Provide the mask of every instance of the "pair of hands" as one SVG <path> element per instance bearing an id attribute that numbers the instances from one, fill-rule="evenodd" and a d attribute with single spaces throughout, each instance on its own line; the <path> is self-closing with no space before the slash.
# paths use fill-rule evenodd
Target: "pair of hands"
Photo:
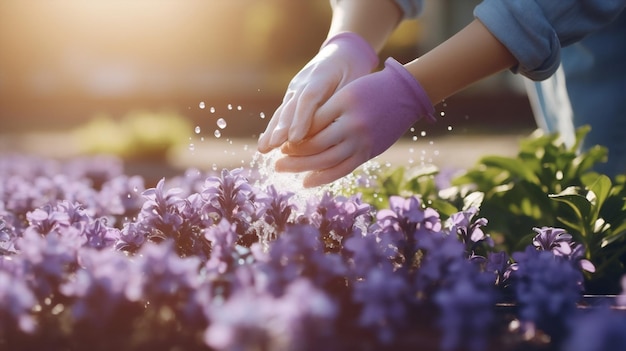
<path id="1" fill-rule="evenodd" d="M 282 103 L 276 111 L 258 142 L 258 150 L 264 154 L 278 147 L 285 156 L 276 161 L 276 171 L 301 172 L 310 171 L 303 180 L 304 187 L 312 187 L 328 183 L 347 175 L 362 164 L 383 152 L 399 139 L 410 126 L 422 117 L 434 120 L 432 104 L 422 87 L 401 64 L 390 58 L 386 60 L 384 69 L 374 73 L 370 73 L 378 63 L 376 53 L 366 41 L 354 33 L 341 33 L 326 41 L 319 52 L 291 81 Z"/>

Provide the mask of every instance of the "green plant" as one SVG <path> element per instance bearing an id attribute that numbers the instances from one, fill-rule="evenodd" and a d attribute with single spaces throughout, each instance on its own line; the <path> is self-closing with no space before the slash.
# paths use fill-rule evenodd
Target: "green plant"
<path id="1" fill-rule="evenodd" d="M 372 186 L 354 189 L 361 192 L 366 200 L 378 206 L 386 206 L 383 200 L 394 194 L 420 196 L 425 204 L 438 210 L 443 219 L 457 211 L 473 206 L 479 207 L 481 216 L 490 220 L 487 229 L 499 248 L 509 253 L 523 249 L 533 239 L 535 227 L 559 227 L 568 231 L 586 248 L 585 257 L 595 264 L 597 272 L 587 275 L 587 291 L 591 293 L 616 293 L 620 291 L 619 279 L 624 272 L 626 257 L 626 176 L 620 176 L 613 180 L 606 176 L 592 171 L 594 164 L 606 161 L 607 151 L 604 147 L 596 146 L 584 152 L 578 151 L 582 141 L 591 128 L 585 126 L 577 130 L 576 143 L 568 147 L 557 134 L 544 134 L 538 131 L 521 141 L 519 153 L 513 157 L 490 155 L 482 157 L 475 166 L 451 180 L 452 187 L 444 189 L 437 188 L 435 178 L 441 173 L 435 168 L 413 170 L 402 167 L 381 172 Z"/>
<path id="2" fill-rule="evenodd" d="M 624 259 L 626 252 L 626 176 L 617 177 L 614 184 L 608 176 L 589 172 L 581 177 L 584 186 L 575 186 L 569 187 L 557 194 L 551 194 L 550 198 L 568 206 L 570 210 L 559 213 L 557 217 L 558 222 L 574 236 L 578 242 L 583 243 L 587 250 L 587 258 L 595 264 L 598 272 L 590 277 L 587 289 L 592 291 L 597 290 L 608 290 L 613 293 L 618 293 L 621 287 L 613 280 L 624 273 Z"/>

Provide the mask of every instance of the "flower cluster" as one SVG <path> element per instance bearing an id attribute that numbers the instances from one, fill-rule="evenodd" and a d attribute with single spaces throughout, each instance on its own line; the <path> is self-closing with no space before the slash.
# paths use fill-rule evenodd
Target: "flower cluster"
<path id="1" fill-rule="evenodd" d="M 583 314 L 577 307 L 583 292 L 583 270 L 592 271 L 593 265 L 580 254 L 585 251 L 559 228 L 536 228 L 536 236 L 525 251 L 508 254 L 496 251 L 486 230 L 488 222 L 473 207 L 442 221 L 437 211 L 424 205 L 419 197 L 390 197 L 389 208 L 376 212 L 358 196 L 346 197 L 326 193 L 300 206 L 293 201 L 293 193 L 254 186 L 243 168 L 207 175 L 193 170 L 169 180 L 162 179 L 151 187 L 140 176 L 127 177 L 116 159 L 85 159 L 63 162 L 8 155 L 0 158 L 0 349 L 88 350 L 94 348 L 122 350 L 344 350 L 349 349 L 500 350 L 524 348 L 530 330 L 550 336 L 554 346 L 575 350 L 594 337 L 594 345 L 626 346 L 618 328 L 626 323 L 624 316 L 607 307 Z M 513 301 L 514 313 L 497 314 L 497 305 Z M 603 331 L 590 336 L 585 323 L 605 326 Z M 516 321 L 524 326 L 517 331 L 498 326 Z"/>

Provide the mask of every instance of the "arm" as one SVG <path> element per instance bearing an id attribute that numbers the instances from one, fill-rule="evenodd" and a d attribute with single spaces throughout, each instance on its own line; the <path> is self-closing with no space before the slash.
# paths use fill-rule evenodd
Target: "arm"
<path id="1" fill-rule="evenodd" d="M 429 52 L 405 65 L 406 68 L 422 86 L 433 104 L 437 103 L 471 84 L 489 76 L 514 66 L 518 62 L 504 45 L 495 38 L 479 20 L 475 20 L 455 35 Z"/>
<path id="2" fill-rule="evenodd" d="M 331 0 L 331 5 L 333 12 L 331 23 L 327 39 L 331 38 L 336 35 L 342 32 L 352 32 L 358 34 L 363 38 L 378 52 L 384 45 L 388 38 L 395 29 L 403 17 L 401 10 L 393 0 Z"/>

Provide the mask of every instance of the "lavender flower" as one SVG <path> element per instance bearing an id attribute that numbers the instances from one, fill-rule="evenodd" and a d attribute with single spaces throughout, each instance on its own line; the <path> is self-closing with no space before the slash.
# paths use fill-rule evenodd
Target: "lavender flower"
<path id="1" fill-rule="evenodd" d="M 450 232 L 456 234 L 465 245 L 466 254 L 470 257 L 475 255 L 475 251 L 480 244 L 486 243 L 489 247 L 493 247 L 494 243 L 490 236 L 484 233 L 481 227 L 486 226 L 488 222 L 487 219 L 483 218 L 474 219 L 478 212 L 477 207 L 471 207 L 467 210 L 463 211 L 451 215 L 449 219 L 450 227 Z"/>
<path id="2" fill-rule="evenodd" d="M 279 233 L 283 231 L 290 219 L 291 215 L 295 209 L 295 205 L 289 203 L 289 199 L 295 194 L 291 192 L 279 193 L 273 185 L 268 186 L 265 194 L 257 197 L 256 199 L 257 203 L 265 205 L 261 207 L 259 215 L 263 217 L 266 223 L 275 226 L 275 233 Z M 273 235 L 268 239 L 275 239 L 277 235 Z"/>
<path id="3" fill-rule="evenodd" d="M 548 227 L 544 227 L 540 228 L 532 228 L 537 234 L 533 239 L 532 243 L 538 250 L 551 251 L 558 256 L 562 256 L 576 263 L 580 268 L 589 272 L 595 272 L 595 267 L 590 261 L 585 258 L 585 249 L 583 245 L 572 241 L 572 236 L 563 229 Z"/>
<path id="4" fill-rule="evenodd" d="M 569 336 L 563 344 L 562 350 L 575 351 L 603 351 L 626 350 L 626 323 L 626 316 L 624 316 L 623 311 L 617 311 L 604 307 L 603 307 L 580 313 L 574 318 Z"/>
<path id="5" fill-rule="evenodd" d="M 243 169 L 239 168 L 232 171 L 223 170 L 220 177 L 208 177 L 205 183 L 205 189 L 201 193 L 205 197 L 207 204 L 203 211 L 212 216 L 216 216 L 215 221 L 218 223 L 220 218 L 225 218 L 231 223 L 237 224 L 240 234 L 244 234 L 248 230 L 249 224 L 255 220 L 255 214 L 256 210 L 252 202 L 253 190 L 246 178 L 242 175 Z"/>
<path id="6" fill-rule="evenodd" d="M 332 322 L 337 313 L 336 307 L 333 301 L 321 291 L 315 288 L 308 280 L 301 278 L 290 283 L 281 299 L 262 293 L 256 293 L 250 290 L 240 292 L 232 296 L 227 302 L 220 306 L 214 306 L 207 311 L 211 323 L 205 333 L 205 340 L 208 345 L 217 350 L 242 350 L 255 349 L 278 350 L 309 350 L 328 349 L 326 344 L 331 342 Z"/>
<path id="7" fill-rule="evenodd" d="M 30 312 L 35 307 L 37 300 L 32 291 L 19 276 L 14 276 L 7 272 L 0 270 L 0 328 L 3 330 L 9 330 L 10 325 L 5 325 L 5 314 L 11 322 L 16 323 L 21 331 L 31 333 L 35 331 L 36 326 L 36 322 Z"/>
<path id="8" fill-rule="evenodd" d="M 513 257 L 516 262 L 516 267 L 511 277 L 521 321 L 531 323 L 556 339 L 562 338 L 567 329 L 566 321 L 574 311 L 582 293 L 582 274 L 571 262 L 555 255 L 550 251 L 539 251 L 529 245 L 524 252 L 513 253 Z"/>
<path id="9" fill-rule="evenodd" d="M 411 290 L 404 270 L 394 272 L 391 266 L 373 267 L 364 278 L 355 282 L 352 297 L 355 302 L 363 305 L 358 320 L 358 325 L 376 333 L 377 340 L 384 344 L 391 344 L 408 321 Z"/>
<path id="10" fill-rule="evenodd" d="M 163 177 L 157 184 L 156 188 L 152 188 L 145 191 L 141 194 L 147 199 L 142 207 L 140 215 L 146 227 L 152 230 L 149 236 L 151 238 L 163 240 L 179 229 L 182 224 L 183 220 L 178 211 L 178 207 L 184 200 L 178 196 L 180 189 L 173 189 L 165 190 L 165 180 Z"/>
<path id="11" fill-rule="evenodd" d="M 497 298 L 494 288 L 492 275 L 478 271 L 478 267 L 467 262 L 459 271 L 447 278 L 442 288 L 435 292 L 433 298 L 441 312 L 438 321 L 442 334 L 441 346 L 443 350 L 450 350 L 465 349 L 477 351 L 486 349 L 495 318 L 493 307 Z"/>

